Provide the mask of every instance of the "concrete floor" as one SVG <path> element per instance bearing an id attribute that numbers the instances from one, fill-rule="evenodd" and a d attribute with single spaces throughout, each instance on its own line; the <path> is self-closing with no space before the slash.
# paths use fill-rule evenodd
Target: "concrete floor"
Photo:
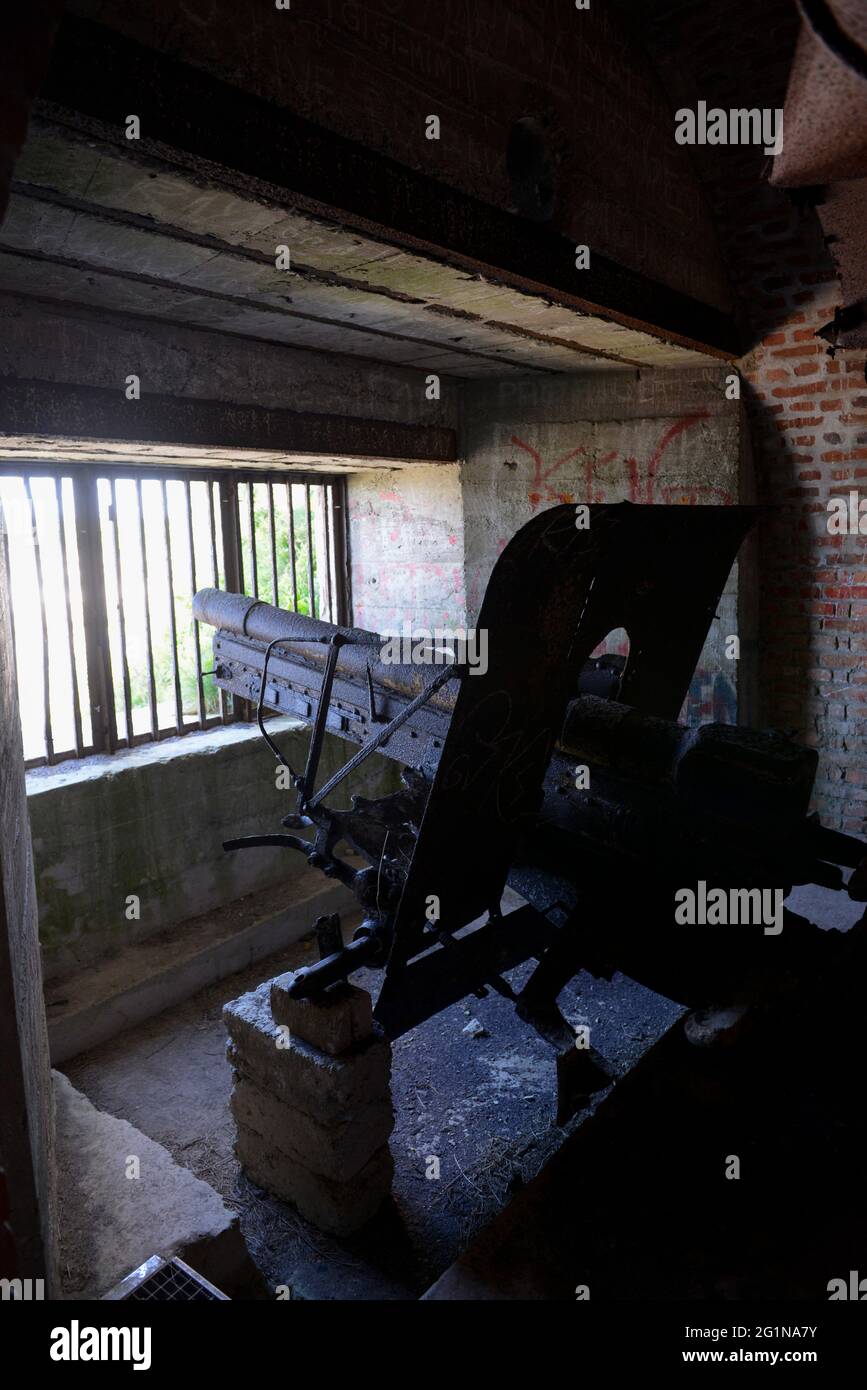
<path id="1" fill-rule="evenodd" d="M 125 1120 L 99 1110 L 62 1075 L 54 1072 L 62 1297 L 78 1301 L 102 1298 L 128 1274 L 156 1254 L 180 1256 L 227 1293 L 252 1287 L 256 1275 L 240 1232 L 238 1218 L 217 1193 L 159 1145 Z"/>
<path id="2" fill-rule="evenodd" d="M 245 1179 L 233 1155 L 234 1128 L 228 1107 L 232 1075 L 226 1060 L 222 1005 L 267 978 L 310 961 L 315 948 L 309 939 L 200 992 L 189 1000 L 63 1066 L 73 1083 L 101 1109 L 127 1120 L 166 1147 L 177 1161 L 208 1182 L 238 1211 L 249 1249 L 270 1287 L 289 1283 L 296 1297 L 339 1299 L 417 1298 L 443 1272 L 472 1237 L 560 1146 L 568 1132 L 553 1125 L 554 1065 L 553 1052 L 517 1018 L 511 1005 L 497 996 L 458 1004 L 397 1041 L 394 1047 L 393 1091 L 397 1121 L 391 1144 L 395 1162 L 394 1200 L 360 1235 L 340 1242 L 311 1227 L 290 1207 L 261 1192 Z M 572 1023 L 591 1023 L 594 1044 L 624 1072 L 680 1013 L 679 1008 L 619 976 L 609 984 L 580 975 L 560 999 Z M 354 982 L 375 992 L 378 972 L 359 972 Z M 472 1016 L 484 1026 L 486 1036 L 468 1037 L 462 1031 Z M 440 1157 L 440 1179 L 427 1179 L 428 1157 Z M 509 976 L 515 984 L 528 973 L 526 965 Z"/>
<path id="3" fill-rule="evenodd" d="M 417 1299 L 522 1186 L 529 1182 L 592 1111 L 574 1119 L 565 1130 L 554 1126 L 554 1061 L 552 1051 L 517 1018 L 511 1005 L 495 994 L 455 1005 L 398 1040 L 394 1045 L 393 1092 L 397 1120 L 391 1143 L 395 1164 L 393 1200 L 365 1230 L 350 1240 L 339 1241 L 313 1228 L 290 1207 L 250 1184 L 233 1154 L 234 1128 L 228 1106 L 232 1075 L 226 1059 L 222 1005 L 268 978 L 311 961 L 316 949 L 309 938 L 195 994 L 185 1002 L 63 1065 L 73 1084 L 103 1110 L 127 1120 L 169 1150 L 177 1161 L 211 1184 L 238 1213 L 248 1246 L 270 1289 L 288 1283 L 295 1297 L 317 1299 Z M 581 974 L 571 982 L 559 1001 L 570 1022 L 591 1024 L 594 1044 L 623 1075 L 681 1014 L 679 1007 L 617 974 L 610 983 Z M 796 890 L 788 904 L 816 921 L 846 929 L 862 910 L 841 896 L 807 888 Z M 353 980 L 376 995 L 380 972 L 362 970 Z M 483 1036 L 469 1037 L 461 1031 L 472 1017 L 484 1026 Z M 425 1177 L 431 1155 L 440 1158 L 439 1179 Z M 525 965 L 508 976 L 516 988 L 530 970 Z"/>

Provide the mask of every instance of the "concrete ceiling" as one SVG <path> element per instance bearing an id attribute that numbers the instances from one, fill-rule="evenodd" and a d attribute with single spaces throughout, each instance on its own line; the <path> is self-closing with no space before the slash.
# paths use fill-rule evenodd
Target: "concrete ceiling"
<path id="1" fill-rule="evenodd" d="M 118 146 L 45 118 L 37 118 L 18 164 L 8 214 L 0 230 L 0 290 L 206 328 L 308 349 L 327 350 L 458 377 L 470 378 L 703 364 L 721 357 L 672 342 L 660 335 L 580 311 L 384 241 L 292 207 L 245 193 L 204 172 Z M 275 268 L 276 247 L 290 248 L 291 269 Z"/>

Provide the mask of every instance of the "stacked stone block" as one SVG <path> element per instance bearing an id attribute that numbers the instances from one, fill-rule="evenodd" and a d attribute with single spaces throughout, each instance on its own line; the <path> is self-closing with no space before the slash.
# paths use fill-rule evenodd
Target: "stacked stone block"
<path id="1" fill-rule="evenodd" d="M 340 1235 L 350 1234 L 374 1216 L 391 1189 L 393 1162 L 387 1142 L 394 1123 L 390 1091 L 391 1048 L 373 1024 L 370 995 L 346 984 L 332 988 L 323 1002 L 289 999 L 290 972 L 225 1005 L 224 1016 L 229 1035 L 228 1054 L 235 1078 L 230 1106 L 237 1125 L 236 1155 L 253 1182 L 292 1204 L 319 1228 Z"/>

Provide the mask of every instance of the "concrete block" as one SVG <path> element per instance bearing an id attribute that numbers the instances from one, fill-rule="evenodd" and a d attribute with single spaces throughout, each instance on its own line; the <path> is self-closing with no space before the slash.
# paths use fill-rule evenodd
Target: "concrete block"
<path id="1" fill-rule="evenodd" d="M 393 1108 L 388 1095 L 372 1102 L 351 1107 L 334 1123 L 326 1125 L 265 1091 L 253 1081 L 237 1073 L 230 1104 L 240 1134 L 244 1132 L 243 1145 L 246 1151 L 258 1143 L 259 1148 L 275 1155 L 284 1155 L 287 1164 L 299 1163 L 312 1172 L 335 1181 L 350 1181 L 364 1166 L 377 1150 L 386 1144 L 394 1126 Z"/>
<path id="2" fill-rule="evenodd" d="M 348 1183 L 335 1182 L 315 1173 L 296 1162 L 289 1162 L 281 1151 L 264 1148 L 257 1137 L 242 1128 L 237 1135 L 236 1152 L 239 1160 L 253 1182 L 295 1206 L 304 1217 L 321 1229 L 343 1237 L 358 1230 L 375 1215 L 390 1192 L 394 1165 L 388 1146 L 381 1147 Z"/>
<path id="3" fill-rule="evenodd" d="M 262 1296 L 261 1279 L 247 1252 L 237 1217 L 213 1188 L 176 1163 L 167 1150 L 126 1121 L 100 1111 L 62 1075 L 54 1071 L 59 1182 L 62 1196 L 60 1228 L 64 1299 L 95 1300 L 156 1253 L 168 1258 L 176 1253 L 231 1296 Z M 131 1157 L 138 1159 L 139 1178 L 127 1177 Z"/>
<path id="4" fill-rule="evenodd" d="M 288 972 L 271 981 L 270 997 L 271 1011 L 275 1023 L 287 1026 L 292 1034 L 335 1057 L 368 1040 L 373 1032 L 372 1000 L 368 992 L 347 984 L 336 985 L 321 1000 L 292 999 L 287 992 L 295 977 L 295 972 Z"/>
<path id="5" fill-rule="evenodd" d="M 230 1038 L 228 1057 L 234 1067 L 265 1090 L 323 1123 L 334 1123 L 349 1107 L 387 1095 L 390 1082 L 391 1050 L 386 1040 L 374 1037 L 340 1057 L 333 1057 L 298 1038 L 280 1032 L 271 1015 L 270 1002 L 270 982 L 265 982 L 255 990 L 224 1006 L 223 1015 Z"/>

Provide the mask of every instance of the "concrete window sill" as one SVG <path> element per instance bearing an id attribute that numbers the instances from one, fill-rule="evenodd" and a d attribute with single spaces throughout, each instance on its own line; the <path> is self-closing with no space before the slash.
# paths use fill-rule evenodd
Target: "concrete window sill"
<path id="1" fill-rule="evenodd" d="M 141 767 L 171 762 L 177 758 L 200 754 L 204 756 L 229 747 L 262 740 L 256 724 L 235 723 L 210 729 L 167 738 L 157 742 L 121 749 L 112 754 L 95 754 L 82 758 L 32 769 L 26 773 L 26 791 L 29 796 Z M 267 727 L 272 736 L 306 729 L 304 721 L 292 716 L 283 716 L 268 721 Z"/>

